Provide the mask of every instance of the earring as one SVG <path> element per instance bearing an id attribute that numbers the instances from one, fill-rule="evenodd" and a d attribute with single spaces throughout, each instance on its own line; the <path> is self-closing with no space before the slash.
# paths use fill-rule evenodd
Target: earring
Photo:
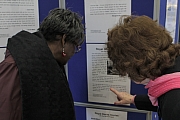
<path id="1" fill-rule="evenodd" d="M 62 55 L 64 58 L 66 55 L 64 51 L 64 47 L 63 46 Z"/>

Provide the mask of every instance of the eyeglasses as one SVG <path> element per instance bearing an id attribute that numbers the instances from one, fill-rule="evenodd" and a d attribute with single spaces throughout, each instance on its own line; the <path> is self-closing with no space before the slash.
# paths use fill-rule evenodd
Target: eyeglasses
<path id="1" fill-rule="evenodd" d="M 81 45 L 80 47 L 79 45 L 75 47 L 75 53 L 79 53 L 77 52 L 81 51 Z"/>
<path id="2" fill-rule="evenodd" d="M 79 53 L 77 52 L 81 51 L 81 46 L 76 43 L 77 42 L 72 42 L 73 46 L 74 44 L 74 49 L 75 53 Z"/>

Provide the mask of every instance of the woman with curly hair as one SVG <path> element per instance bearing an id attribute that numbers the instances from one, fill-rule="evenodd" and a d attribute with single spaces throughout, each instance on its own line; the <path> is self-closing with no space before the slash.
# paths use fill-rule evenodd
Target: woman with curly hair
<path id="1" fill-rule="evenodd" d="M 119 75 L 124 76 L 128 74 L 131 80 L 138 84 L 144 84 L 148 91 L 148 95 L 131 95 L 127 93 L 123 92 L 119 92 L 113 88 L 110 90 L 115 93 L 120 100 L 115 102 L 116 105 L 127 104 L 134 103 L 138 109 L 141 109 L 153 111 L 158 111 L 160 117 L 164 120 L 178 120 L 180 117 L 179 111 L 180 111 L 180 44 L 172 44 L 173 40 L 168 31 L 164 27 L 160 26 L 157 22 L 146 16 L 123 16 L 118 24 L 108 31 L 108 40 L 107 44 L 108 52 L 108 57 L 112 60 L 113 64 L 119 72 Z"/>

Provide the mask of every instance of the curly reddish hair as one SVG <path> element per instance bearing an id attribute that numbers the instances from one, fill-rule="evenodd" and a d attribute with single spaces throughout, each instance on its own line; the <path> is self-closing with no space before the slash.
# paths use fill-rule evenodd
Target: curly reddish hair
<path id="1" fill-rule="evenodd" d="M 149 78 L 153 79 L 162 75 L 163 70 L 174 65 L 175 58 L 180 54 L 180 45 L 178 44 L 172 44 L 173 40 L 168 31 L 163 27 L 158 24 L 158 23 L 147 16 L 123 16 L 118 24 L 110 30 L 108 32 L 108 43 L 107 41 L 108 56 L 113 63 L 113 64 L 119 72 L 120 75 L 123 76 L 128 75 L 133 81 L 140 82 L 144 80 L 145 78 Z"/>

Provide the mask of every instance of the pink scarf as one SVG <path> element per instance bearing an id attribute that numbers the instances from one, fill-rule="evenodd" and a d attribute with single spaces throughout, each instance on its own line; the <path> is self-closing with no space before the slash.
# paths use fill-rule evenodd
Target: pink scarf
<path id="1" fill-rule="evenodd" d="M 157 98 L 167 92 L 173 89 L 180 88 L 180 72 L 175 72 L 177 73 L 167 74 L 157 78 L 154 80 L 150 80 L 150 82 L 144 87 L 148 89 L 148 95 L 150 99 L 150 100 L 154 106 L 158 106 L 158 102 Z"/>

